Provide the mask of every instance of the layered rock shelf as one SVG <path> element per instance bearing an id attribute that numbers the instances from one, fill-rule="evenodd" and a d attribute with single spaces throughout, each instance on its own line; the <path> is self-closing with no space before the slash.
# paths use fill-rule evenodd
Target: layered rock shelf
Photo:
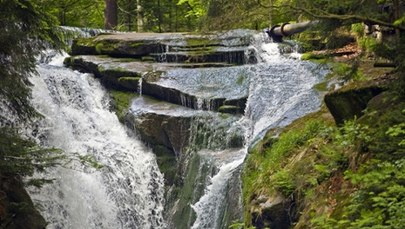
<path id="1" fill-rule="evenodd" d="M 121 90 L 131 91 L 154 97 L 160 100 L 199 110 L 209 110 L 235 114 L 243 114 L 248 96 L 248 69 L 242 65 L 257 63 L 254 49 L 249 46 L 255 32 L 242 30 L 219 34 L 195 35 L 176 33 L 172 34 L 130 33 L 109 35 L 105 34 L 92 38 L 81 38 L 74 41 L 71 52 L 72 56 L 64 60 L 66 65 L 83 72 L 93 73 L 97 77 L 99 77 L 106 87 Z"/>
<path id="2" fill-rule="evenodd" d="M 125 57 L 142 58 L 160 62 L 193 63 L 220 62 L 235 64 L 242 64 L 257 63 L 253 49 L 249 48 L 250 40 L 254 32 L 243 30 L 243 32 L 231 32 L 220 34 L 215 34 L 197 35 L 177 33 L 163 33 L 159 34 L 153 33 L 136 33 L 108 34 L 100 35 L 94 38 L 84 38 L 78 39 L 73 42 L 71 53 L 73 55 L 108 55 L 114 57 Z"/>

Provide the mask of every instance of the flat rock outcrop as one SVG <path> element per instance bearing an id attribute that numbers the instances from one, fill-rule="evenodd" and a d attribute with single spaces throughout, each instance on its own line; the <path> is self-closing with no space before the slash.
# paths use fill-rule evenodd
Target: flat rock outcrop
<path id="1" fill-rule="evenodd" d="M 71 55 L 108 55 L 114 57 L 149 57 L 149 59 L 160 62 L 173 62 L 180 63 L 184 62 L 191 63 L 220 62 L 238 64 L 245 64 L 257 62 L 253 49 L 249 49 L 250 40 L 255 32 L 247 30 L 242 30 L 224 33 L 216 33 L 200 35 L 183 33 L 131 33 L 109 34 L 102 34 L 96 37 L 76 39 L 73 43 L 71 51 Z"/>
<path id="2" fill-rule="evenodd" d="M 155 97 L 160 100 L 176 104 L 195 109 L 218 111 L 225 113 L 243 114 L 246 104 L 248 93 L 248 74 L 245 68 L 239 67 L 198 69 L 190 68 L 179 68 L 168 63 L 164 64 L 150 62 L 128 61 L 124 61 L 120 59 L 103 56 L 77 56 L 66 58 L 65 64 L 83 72 L 89 72 L 100 78 L 107 88 L 111 88 L 136 92 Z"/>
<path id="3" fill-rule="evenodd" d="M 386 90 L 386 85 L 375 81 L 371 81 L 369 82 L 362 82 L 355 85 L 351 85 L 329 93 L 325 95 L 324 100 L 327 107 L 330 112 L 334 118 L 337 124 L 343 124 L 344 121 L 352 119 L 356 117 L 360 118 L 363 114 L 364 109 L 366 109 L 368 103 L 371 99 L 385 90 Z"/>

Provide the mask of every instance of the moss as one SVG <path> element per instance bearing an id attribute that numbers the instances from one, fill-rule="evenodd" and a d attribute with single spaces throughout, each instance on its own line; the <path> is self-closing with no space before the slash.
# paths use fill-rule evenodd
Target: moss
<path id="1" fill-rule="evenodd" d="M 315 89 L 322 92 L 327 91 L 328 91 L 328 82 L 326 81 L 319 83 L 314 86 Z"/>
<path id="2" fill-rule="evenodd" d="M 174 184 L 174 182 L 176 177 L 177 167 L 176 165 L 177 161 L 175 155 L 173 155 L 172 151 L 161 145 L 157 145 L 153 147 L 153 152 L 155 153 L 157 162 L 159 169 L 164 176 L 165 182 L 165 187 L 169 187 Z"/>
<path id="3" fill-rule="evenodd" d="M 302 53 L 301 60 L 322 60 L 327 58 L 327 55 L 323 54 L 306 53 L 305 53 L 303 55 Z"/>
<path id="4" fill-rule="evenodd" d="M 76 44 L 82 46 L 88 46 L 86 47 L 94 46 L 94 42 L 95 38 L 93 37 L 89 38 L 77 38 L 75 41 Z"/>
<path id="5" fill-rule="evenodd" d="M 239 75 L 237 80 L 236 83 L 238 85 L 242 85 L 244 82 L 246 78 L 246 75 L 242 73 L 242 74 Z"/>
<path id="6" fill-rule="evenodd" d="M 176 204 L 176 211 L 173 216 L 173 224 L 178 228 L 190 228 L 195 220 L 196 216 L 195 212 L 192 210 L 191 205 L 192 203 L 197 201 L 200 196 L 204 193 L 204 186 L 205 182 L 204 178 L 211 172 L 210 167 L 206 164 L 202 164 L 201 165 L 202 161 L 199 155 L 195 152 L 189 151 L 187 156 L 189 163 L 187 163 L 188 167 L 185 170 L 185 176 L 184 180 L 180 181 L 177 185 L 176 191 L 168 201 L 170 205 Z"/>
<path id="7" fill-rule="evenodd" d="M 141 61 L 148 62 L 155 62 L 155 58 L 151 56 L 142 56 L 141 59 Z"/>
<path id="8" fill-rule="evenodd" d="M 136 48 L 141 47 L 145 45 L 145 42 L 129 42 L 129 46 L 133 48 Z"/>
<path id="9" fill-rule="evenodd" d="M 240 110 L 240 107 L 231 105 L 223 105 L 218 108 L 218 111 L 223 113 L 238 114 Z"/>
<path id="10" fill-rule="evenodd" d="M 111 89 L 110 94 L 114 102 L 114 107 L 117 115 L 120 121 L 123 122 L 124 118 L 130 107 L 131 103 L 131 102 L 137 95 L 137 94 L 129 92 L 125 92 L 116 90 L 112 90 Z"/>
<path id="11" fill-rule="evenodd" d="M 67 66 L 72 66 L 72 65 L 74 61 L 74 57 L 66 57 L 63 62 L 64 65 Z"/>
<path id="12" fill-rule="evenodd" d="M 118 79 L 118 84 L 123 87 L 129 90 L 136 91 L 138 90 L 139 84 L 139 79 L 140 81 L 141 77 L 121 77 L 119 78 Z"/>
<path id="13" fill-rule="evenodd" d="M 187 45 L 191 47 L 202 47 L 213 46 L 213 45 L 217 46 L 219 43 L 219 41 L 214 39 L 204 38 L 188 38 L 187 40 L 186 38 Z"/>
<path id="14" fill-rule="evenodd" d="M 116 53 L 120 44 L 119 41 L 111 40 L 100 40 L 102 41 L 98 41 L 94 44 L 93 44 L 95 48 L 97 54 L 112 54 Z"/>
<path id="15" fill-rule="evenodd" d="M 86 54 L 89 55 L 93 54 L 97 54 L 96 50 L 95 49 L 94 38 L 79 38 L 74 40 L 72 45 L 70 54 L 73 55 L 82 55 Z"/>
<path id="16" fill-rule="evenodd" d="M 150 72 L 149 72 L 145 75 L 143 76 L 145 80 L 147 80 L 149 82 L 157 82 L 161 77 L 164 73 L 163 71 L 152 71 Z"/>

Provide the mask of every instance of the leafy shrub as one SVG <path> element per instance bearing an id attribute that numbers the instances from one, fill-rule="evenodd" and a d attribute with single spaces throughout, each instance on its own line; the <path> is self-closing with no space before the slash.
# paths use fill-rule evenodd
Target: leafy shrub
<path id="1" fill-rule="evenodd" d="M 291 172 L 287 170 L 283 169 L 278 171 L 272 176 L 272 181 L 271 185 L 273 185 L 276 190 L 277 190 L 285 196 L 290 196 L 295 189 L 295 186 L 293 180 L 293 179 L 291 176 Z"/>

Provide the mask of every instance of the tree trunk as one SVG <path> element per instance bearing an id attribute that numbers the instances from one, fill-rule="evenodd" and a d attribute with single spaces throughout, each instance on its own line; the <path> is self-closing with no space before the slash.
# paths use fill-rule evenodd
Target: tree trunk
<path id="1" fill-rule="evenodd" d="M 394 19 L 393 23 L 394 22 L 401 17 L 401 5 L 400 0 L 393 0 Z M 400 31 L 401 30 L 397 29 L 395 31 L 397 38 L 398 40 L 400 36 Z"/>
<path id="2" fill-rule="evenodd" d="M 141 0 L 137 0 L 137 31 L 139 32 L 143 32 L 143 24 L 142 9 Z"/>
<path id="3" fill-rule="evenodd" d="M 162 31 L 162 16 L 161 1 L 159 0 L 157 1 L 158 5 L 158 25 L 159 33 L 163 32 Z"/>
<path id="4" fill-rule="evenodd" d="M 105 18 L 105 29 L 116 29 L 118 22 L 118 9 L 117 0 L 105 0 L 105 5 L 106 5 L 104 14 Z"/>
<path id="5" fill-rule="evenodd" d="M 273 25 L 273 17 L 272 19 L 273 11 L 273 1 L 271 0 L 269 0 L 269 7 L 270 5 L 269 12 L 269 27 L 270 29 Z"/>

